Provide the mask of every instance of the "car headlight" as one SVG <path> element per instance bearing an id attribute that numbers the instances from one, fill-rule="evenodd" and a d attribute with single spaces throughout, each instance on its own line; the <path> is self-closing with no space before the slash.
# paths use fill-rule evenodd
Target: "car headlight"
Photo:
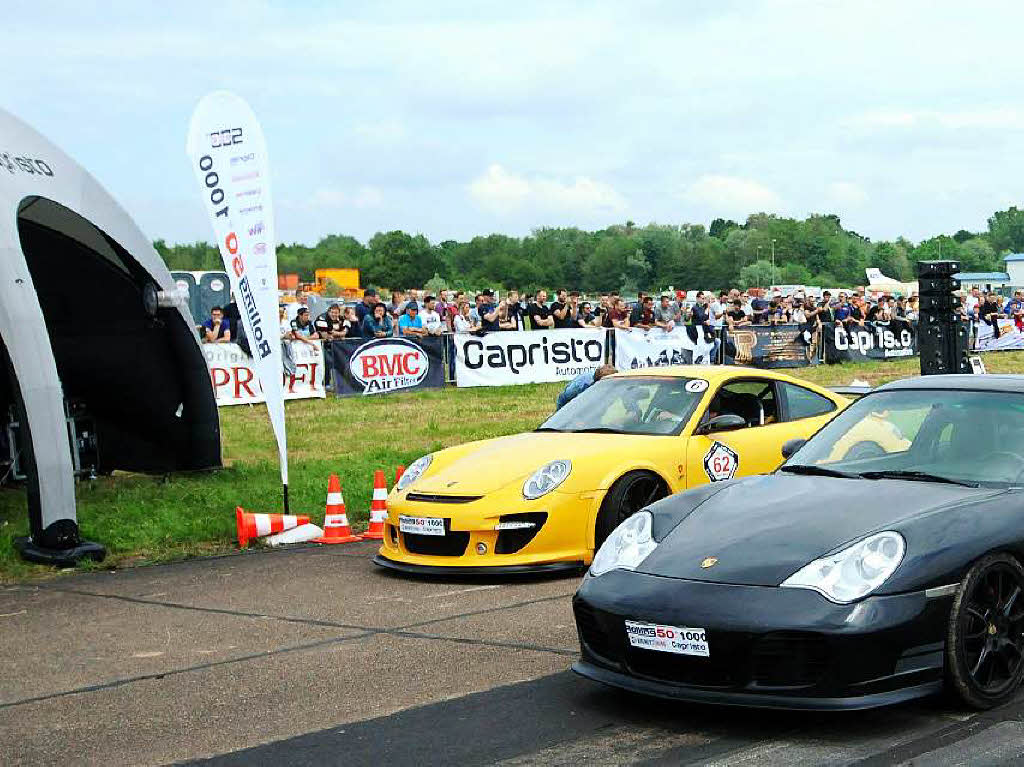
<path id="1" fill-rule="evenodd" d="M 432 453 L 415 460 L 404 472 L 394 488 L 397 492 L 405 489 L 417 480 L 427 469 L 430 465 L 432 460 Z"/>
<path id="2" fill-rule="evenodd" d="M 613 569 L 633 570 L 658 546 L 652 535 L 652 514 L 646 510 L 634 514 L 621 523 L 608 537 L 600 547 L 590 567 L 591 575 L 598 576 Z"/>
<path id="3" fill-rule="evenodd" d="M 799 570 L 784 581 L 782 587 L 806 588 L 817 591 L 833 602 L 845 604 L 865 597 L 884 583 L 900 564 L 905 553 L 906 546 L 904 538 L 897 532 L 885 531 L 866 538 L 833 555 L 817 559 Z"/>
<path id="4" fill-rule="evenodd" d="M 571 472 L 571 460 L 556 460 L 548 463 L 537 470 L 525 482 L 522 489 L 522 495 L 528 500 L 534 500 L 552 491 L 564 482 Z"/>

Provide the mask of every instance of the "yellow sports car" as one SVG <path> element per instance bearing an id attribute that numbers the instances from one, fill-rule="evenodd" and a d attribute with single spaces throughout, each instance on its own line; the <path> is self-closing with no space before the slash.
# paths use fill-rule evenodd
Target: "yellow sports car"
<path id="1" fill-rule="evenodd" d="M 601 542 L 625 518 L 661 497 L 707 483 L 772 471 L 782 462 L 781 445 L 791 439 L 809 437 L 850 402 L 841 395 L 775 371 L 728 366 L 679 366 L 644 369 L 603 378 L 558 410 L 533 432 L 469 443 L 424 456 L 411 464 L 389 495 L 384 540 L 374 563 L 404 572 L 497 574 L 578 569 L 588 565 Z M 859 451 L 883 450 L 900 435 L 875 437 L 868 435 L 847 447 Z"/>

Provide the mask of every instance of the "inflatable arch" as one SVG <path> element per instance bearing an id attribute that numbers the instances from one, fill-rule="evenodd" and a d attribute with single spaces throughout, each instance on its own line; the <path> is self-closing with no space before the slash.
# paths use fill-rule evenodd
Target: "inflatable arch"
<path id="1" fill-rule="evenodd" d="M 115 469 L 155 473 L 221 466 L 218 413 L 190 311 L 177 296 L 174 280 L 147 238 L 126 213 L 83 168 L 29 126 L 0 109 L 0 355 L 7 374 L 0 373 L 0 426 L 16 423 L 15 451 L 27 483 L 30 536 L 14 543 L 26 559 L 64 565 L 85 556 L 103 558 L 103 547 L 80 540 L 75 503 L 75 480 L 86 468 L 76 464 L 68 429 L 76 414 L 87 414 L 96 448 L 89 472 L 106 473 Z"/>

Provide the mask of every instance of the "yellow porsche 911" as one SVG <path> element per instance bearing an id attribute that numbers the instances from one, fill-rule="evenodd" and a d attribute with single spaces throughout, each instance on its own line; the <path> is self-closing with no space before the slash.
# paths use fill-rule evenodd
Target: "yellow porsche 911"
<path id="1" fill-rule="evenodd" d="M 775 371 L 728 366 L 678 366 L 644 369 L 603 378 L 553 414 L 536 431 L 460 445 L 425 456 L 411 464 L 389 495 L 384 540 L 374 563 L 404 572 L 498 574 L 576 569 L 587 566 L 601 542 L 625 518 L 661 497 L 703 484 L 772 471 L 782 462 L 781 446 L 790 439 L 809 437 L 850 402 L 843 396 Z M 880 443 L 900 436 L 869 434 L 848 449 L 869 454 L 886 448 Z"/>

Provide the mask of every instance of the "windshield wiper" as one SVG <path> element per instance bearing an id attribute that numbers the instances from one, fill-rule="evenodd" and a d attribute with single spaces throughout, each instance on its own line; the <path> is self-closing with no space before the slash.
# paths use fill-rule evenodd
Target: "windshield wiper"
<path id="1" fill-rule="evenodd" d="M 534 432 L 563 432 L 563 430 L 558 428 L 541 426 L 535 429 L 534 428 Z"/>
<path id="2" fill-rule="evenodd" d="M 955 479 L 922 471 L 910 470 L 879 470 L 863 472 L 860 476 L 869 479 L 904 479 L 914 481 L 921 481 L 952 484 L 972 488 L 978 488 L 980 484 Z"/>
<path id="3" fill-rule="evenodd" d="M 621 430 L 608 427 L 590 427 L 586 428 L 569 430 L 573 433 L 600 433 L 621 434 L 628 433 Z"/>
<path id="4" fill-rule="evenodd" d="M 862 475 L 821 466 L 806 464 L 789 464 L 781 467 L 778 471 L 797 474 L 824 476 L 854 479 L 860 478 Z"/>

